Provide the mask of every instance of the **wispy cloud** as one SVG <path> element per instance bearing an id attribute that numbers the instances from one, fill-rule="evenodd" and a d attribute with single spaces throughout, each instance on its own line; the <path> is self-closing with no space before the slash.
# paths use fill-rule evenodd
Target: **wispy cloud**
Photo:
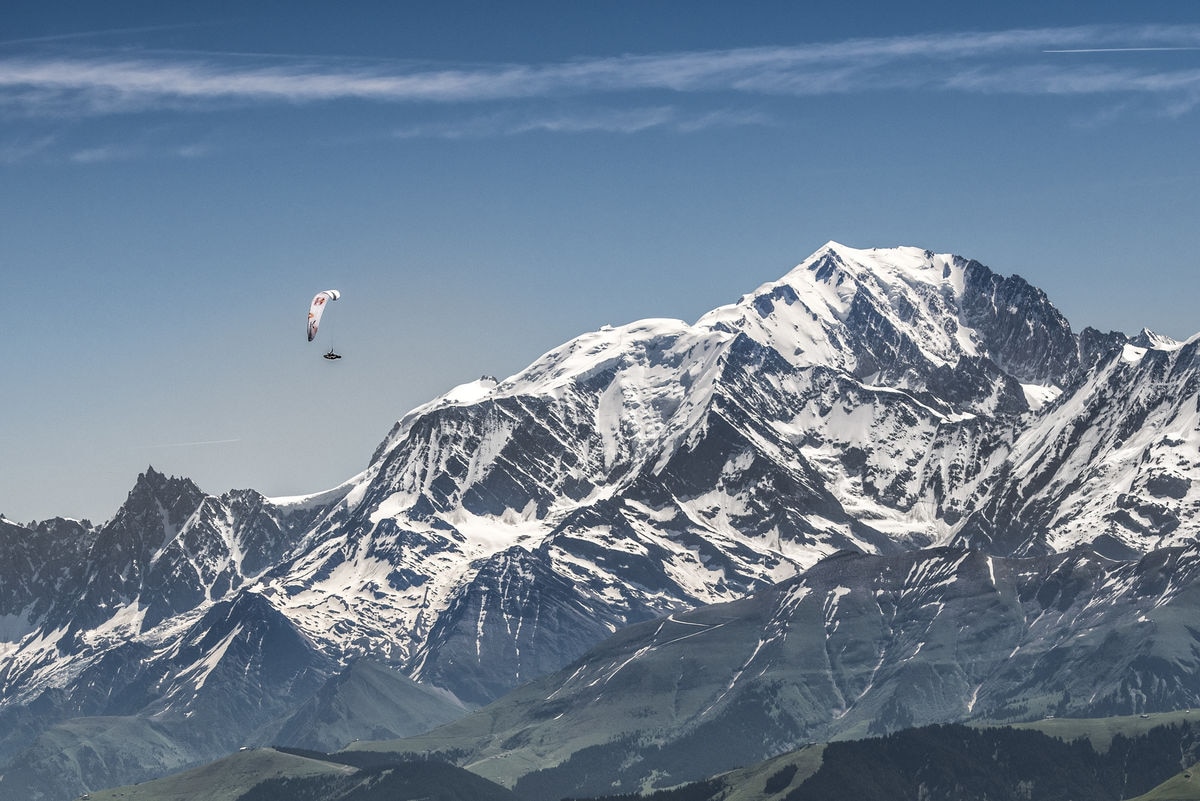
<path id="1" fill-rule="evenodd" d="M 304 104 L 351 100 L 391 103 L 464 104 L 631 93 L 720 94 L 797 97 L 890 90 L 1074 95 L 1147 94 L 1181 109 L 1200 104 L 1200 71 L 1192 65 L 1164 65 L 1162 58 L 1102 66 L 1061 55 L 1200 49 L 1200 26 L 1076 27 L 857 39 L 817 44 L 582 59 L 546 64 L 415 66 L 405 63 L 352 64 L 346 61 L 218 55 L 19 55 L 0 57 L 0 114 L 96 115 L 275 103 Z M 558 129 L 573 130 L 570 119 Z M 540 129 L 552 129 L 547 117 Z"/>
<path id="2" fill-rule="evenodd" d="M 1050 95 L 1145 94 L 1169 97 L 1195 97 L 1200 90 L 1200 68 L 1168 71 L 1154 71 L 1089 65 L 1069 70 L 1063 70 L 1046 64 L 997 67 L 989 70 L 975 69 L 965 71 L 947 79 L 945 83 L 946 88 L 969 92 Z"/>
<path id="3" fill-rule="evenodd" d="M 89 164 L 128 160 L 136 158 L 141 154 L 142 150 L 125 146 L 105 145 L 78 150 L 71 154 L 70 161 L 80 164 Z"/>
<path id="4" fill-rule="evenodd" d="M 142 447 L 150 449 L 167 448 L 184 448 L 210 446 L 214 445 L 229 444 L 241 442 L 241 438 L 234 438 L 230 439 L 222 439 L 195 441 L 177 442 L 147 445 Z"/>
<path id="5" fill-rule="evenodd" d="M 15 164 L 23 162 L 47 152 L 57 141 L 57 137 L 50 135 L 44 135 L 32 138 L 24 138 L 0 141 L 0 164 Z"/>
<path id="6" fill-rule="evenodd" d="M 647 107 L 574 109 L 547 111 L 538 110 L 506 111 L 475 115 L 460 119 L 425 122 L 397 128 L 391 133 L 394 137 L 407 139 L 420 138 L 465 139 L 517 135 L 536 132 L 555 133 L 589 133 L 594 132 L 630 134 L 653 130 L 673 132 L 695 132 L 712 128 L 728 128 L 771 125 L 774 121 L 768 114 L 757 110 L 723 109 L 698 113 L 668 105 Z"/>

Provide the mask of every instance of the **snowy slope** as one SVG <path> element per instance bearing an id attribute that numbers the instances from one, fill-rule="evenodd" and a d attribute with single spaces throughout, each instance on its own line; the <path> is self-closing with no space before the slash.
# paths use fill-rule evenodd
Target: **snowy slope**
<path id="1" fill-rule="evenodd" d="M 783 278 L 689 325 L 675 320 L 649 320 L 587 333 L 553 350 L 513 377 L 466 384 L 406 414 L 381 445 L 360 481 L 314 530 L 301 554 L 277 573 L 261 591 L 318 641 L 354 639 L 478 702 L 579 653 L 580 646 L 626 624 L 704 603 L 725 601 L 787 577 L 840 549 L 885 552 L 948 541 L 1005 457 L 1029 410 L 1029 387 L 1056 397 L 1078 363 L 1078 348 L 1067 324 L 1039 292 L 1018 279 L 1000 279 L 975 262 L 910 248 L 865 251 L 830 243 Z M 496 664 L 486 641 L 497 629 L 517 670 L 503 679 L 454 684 L 466 659 L 485 672 Z M 542 629 L 544 619 L 576 616 L 578 639 Z M 527 586 L 557 583 L 565 590 L 526 598 Z"/>
<path id="2" fill-rule="evenodd" d="M 1200 507 L 1200 358 L 1200 336 L 1182 343 L 1157 339 L 1155 349 L 1129 344 L 1101 362 L 1049 412 L 1027 428 L 1015 442 L 1003 476 L 989 498 L 959 534 L 961 542 L 995 550 L 1022 553 L 1064 551 L 1081 542 L 1093 542 L 1118 557 L 1191 542 L 1197 536 L 1196 514 Z"/>
<path id="3" fill-rule="evenodd" d="M 293 714 L 294 687 L 316 688 L 358 656 L 374 657 L 469 704 L 486 703 L 525 681 L 551 673 L 627 625 L 738 598 L 796 576 L 839 550 L 887 556 L 946 544 L 967 545 L 998 556 L 1062 552 L 1091 542 L 1112 556 L 1132 557 L 1196 536 L 1194 479 L 1198 478 L 1196 339 L 1181 343 L 1144 331 L 1134 338 L 1085 330 L 1077 335 L 1044 294 L 1017 276 L 1001 277 L 976 261 L 910 248 L 861 250 L 830 242 L 783 277 L 694 322 L 652 319 L 581 334 L 509 378 L 468 382 L 404 415 L 382 441 L 365 470 L 331 491 L 271 500 L 249 490 L 210 497 L 189 481 L 146 471 L 115 518 L 101 526 L 52 520 L 31 529 L 0 520 L 0 722 L 0 759 L 14 755 L 51 722 L 83 715 L 151 715 L 184 722 L 216 704 L 231 716 L 220 729 L 234 745 L 252 732 L 220 698 L 228 692 L 257 708 Z M 282 686 L 249 686 L 237 676 L 286 674 L 260 653 L 268 633 L 288 645 L 300 670 Z"/>

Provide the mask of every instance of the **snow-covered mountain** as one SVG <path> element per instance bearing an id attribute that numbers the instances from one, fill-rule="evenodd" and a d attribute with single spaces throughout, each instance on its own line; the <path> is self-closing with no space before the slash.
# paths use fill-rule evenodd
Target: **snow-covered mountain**
<path id="1" fill-rule="evenodd" d="M 210 497 L 188 480 L 146 471 L 115 518 L 100 526 L 60 520 L 24 527 L 0 520 L 0 725 L 0 759 L 20 760 L 31 739 L 51 724 L 83 716 L 140 716 L 174 726 L 172 738 L 229 688 L 255 715 L 229 715 L 213 748 L 229 747 L 266 732 L 358 656 L 369 656 L 471 705 L 562 667 L 621 627 L 708 604 L 728 602 L 794 577 L 840 549 L 887 556 L 938 545 L 968 546 L 996 556 L 1051 554 L 1091 542 L 1108 555 L 1129 557 L 1192 541 L 1200 524 L 1190 512 L 1197 501 L 1197 338 L 1181 344 L 1146 331 L 1133 338 L 1086 329 L 1077 335 L 1040 290 L 972 261 L 913 248 L 862 250 L 829 243 L 783 277 L 696 321 L 649 320 L 582 334 L 505 380 L 486 378 L 460 386 L 405 415 L 387 435 L 363 472 L 330 491 L 303 498 L 269 499 L 249 490 Z M 286 666 L 261 653 L 271 636 L 290 643 Z"/>
<path id="2" fill-rule="evenodd" d="M 1194 486 L 1200 452 L 1200 360 L 1197 355 L 1200 336 L 1181 343 L 1143 333 L 1138 338 L 1098 362 L 1054 407 L 1030 422 L 1014 443 L 987 496 L 956 534 L 957 541 L 997 552 L 1029 553 L 1063 551 L 1086 541 L 1114 556 L 1130 556 L 1195 540 L 1200 496 Z"/>
<path id="3" fill-rule="evenodd" d="M 1187 448 L 1197 426 L 1181 418 L 1167 441 L 1156 426 L 1141 430 L 1143 448 L 1122 435 L 1150 405 L 1195 406 L 1194 345 L 1151 351 L 1091 331 L 1078 338 L 1042 293 L 1019 278 L 1000 278 L 978 263 L 913 249 L 861 251 L 830 243 L 783 278 L 690 324 L 654 319 L 586 334 L 554 350 L 514 377 L 466 384 L 403 417 L 381 445 L 368 468 L 317 523 L 297 555 L 260 586 L 274 605 L 318 640 L 341 628 L 466 700 L 479 703 L 562 662 L 621 625 L 701 604 L 730 600 L 790 576 L 841 548 L 880 554 L 946 543 L 969 543 L 1003 554 L 1060 551 L 1101 537 L 1135 553 L 1188 540 L 1197 526 L 1178 513 L 1190 502 L 1185 465 L 1177 459 L 1170 474 L 1146 460 L 1152 449 Z M 1060 463 L 1070 486 L 1031 506 L 1023 474 L 1050 469 L 1043 452 L 1060 430 L 1099 432 L 1108 428 L 1112 445 L 1092 463 L 1088 451 Z M 1164 359 L 1181 381 L 1145 376 L 1142 371 Z M 1131 474 L 1125 486 L 1112 481 L 1112 470 Z M 1032 516 L 1052 506 L 1053 521 Z M 1092 407 L 1105 401 L 1105 423 Z"/>

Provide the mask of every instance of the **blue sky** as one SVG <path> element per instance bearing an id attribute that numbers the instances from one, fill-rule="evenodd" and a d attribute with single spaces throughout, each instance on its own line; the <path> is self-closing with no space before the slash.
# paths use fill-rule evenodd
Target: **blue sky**
<path id="1" fill-rule="evenodd" d="M 7 300 L 1 328 L 8 356 L 0 399 L 0 512 L 21 522 L 58 515 L 106 520 L 146 466 L 192 478 L 209 493 L 250 486 L 271 495 L 313 493 L 363 470 L 375 446 L 406 410 L 480 374 L 508 375 L 577 333 L 647 317 L 695 318 L 784 273 L 830 238 L 858 247 L 913 245 L 970 257 L 1043 287 L 1074 325 L 1136 332 L 1142 325 L 1182 339 L 1199 331 L 1200 5 L 1190 2 L 968 3 L 782 3 L 646 2 L 34 3 L 8 0 L 0 27 L 0 263 Z M 300 333 L 311 295 L 328 287 L 343 292 L 312 347 Z M 334 364 L 319 358 L 327 341 L 346 356 Z"/>

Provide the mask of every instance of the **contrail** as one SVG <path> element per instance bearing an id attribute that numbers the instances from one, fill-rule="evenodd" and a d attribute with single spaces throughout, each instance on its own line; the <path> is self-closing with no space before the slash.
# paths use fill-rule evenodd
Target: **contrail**
<path id="1" fill-rule="evenodd" d="M 133 34 L 158 32 L 211 26 L 218 23 L 182 23 L 180 24 L 156 25 L 77 32 L 7 40 L 0 40 L 0 46 L 5 46 L 29 44 L 41 44 Z"/>
<path id="2" fill-rule="evenodd" d="M 226 439 L 199 441 L 172 443 L 143 446 L 147 448 L 160 448 L 189 447 L 235 443 L 240 442 L 241 438 L 234 438 L 232 439 Z"/>
<path id="3" fill-rule="evenodd" d="M 1069 49 L 1059 49 L 1043 50 L 1042 53 L 1055 53 L 1059 54 L 1080 53 L 1136 52 L 1188 51 L 1200 50 L 1200 47 L 1182 46 L 1176 47 L 1136 47 L 1114 48 L 1091 48 Z"/>

